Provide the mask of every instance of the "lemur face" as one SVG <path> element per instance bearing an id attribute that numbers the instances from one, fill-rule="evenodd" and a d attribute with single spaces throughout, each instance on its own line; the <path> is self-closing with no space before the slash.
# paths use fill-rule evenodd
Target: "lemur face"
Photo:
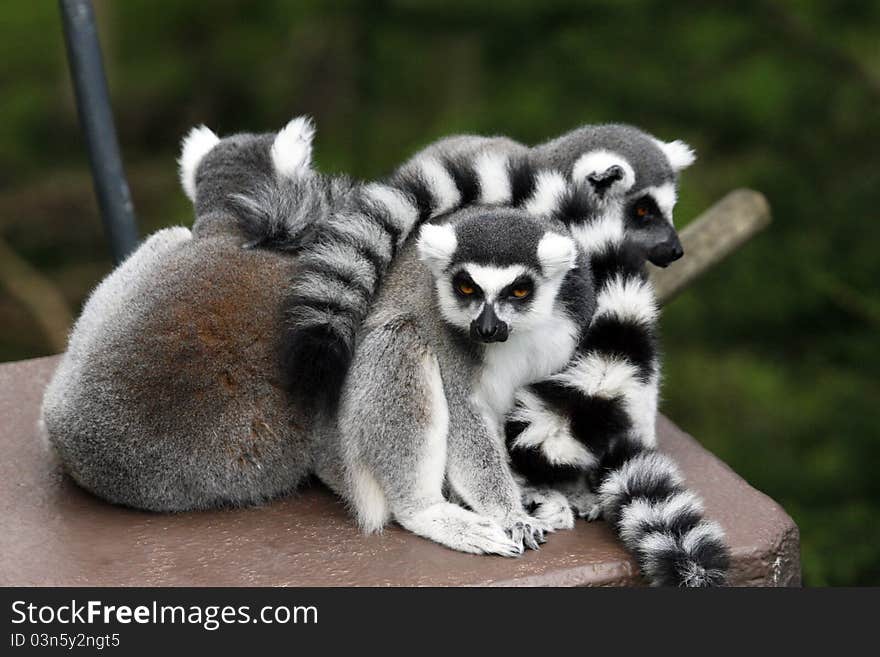
<path id="1" fill-rule="evenodd" d="M 625 228 L 628 238 L 642 249 L 646 259 L 656 266 L 665 267 L 682 257 L 684 253 L 679 237 L 672 223 L 672 211 L 675 201 L 675 188 L 670 182 L 667 186 L 643 190 L 633 195 L 628 201 L 625 207 Z"/>
<path id="2" fill-rule="evenodd" d="M 433 274 L 440 312 L 446 322 L 469 335 L 472 340 L 487 344 L 506 341 L 512 334 L 534 328 L 552 318 L 557 295 L 564 276 L 576 263 L 576 248 L 572 238 L 548 231 L 521 211 L 493 211 L 489 216 L 473 215 L 457 223 L 423 226 L 418 243 L 420 257 Z"/>
<path id="3" fill-rule="evenodd" d="M 665 267 L 682 257 L 684 253 L 679 237 L 673 225 L 673 211 L 677 198 L 678 173 L 696 161 L 693 150 L 682 141 L 663 142 L 636 129 L 625 126 L 604 126 L 592 137 L 603 147 L 583 154 L 575 163 L 572 170 L 572 180 L 588 182 L 596 198 L 607 203 L 620 200 L 624 205 L 625 227 L 628 238 L 642 250 L 645 259 L 658 266 Z"/>

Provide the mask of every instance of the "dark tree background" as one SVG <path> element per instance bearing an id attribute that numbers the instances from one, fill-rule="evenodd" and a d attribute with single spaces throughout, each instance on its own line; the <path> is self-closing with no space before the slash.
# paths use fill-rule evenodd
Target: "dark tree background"
<path id="1" fill-rule="evenodd" d="M 601 2 L 553 1 L 457 2 L 444 1 L 334 2 L 131 0 L 95 3 L 121 143 L 142 232 L 191 221 L 191 210 L 176 181 L 177 141 L 191 125 L 204 122 L 220 133 L 276 129 L 299 112 L 316 117 L 318 167 L 365 177 L 380 176 L 425 143 L 451 132 L 501 133 L 533 144 L 586 122 L 626 121 L 666 138 L 683 138 L 696 148 L 700 160 L 685 173 L 677 218 L 681 226 L 732 188 L 750 186 L 767 194 L 776 219 L 770 229 L 676 300 L 663 313 L 666 366 L 663 409 L 750 481 L 785 505 L 802 529 L 805 582 L 813 585 L 880 584 L 880 379 L 880 257 L 880 154 L 880 2 Z M 56 2 L 18 0 L 0 5 L 0 360 L 51 354 L 63 347 L 64 332 L 92 286 L 110 269 L 72 99 Z"/>

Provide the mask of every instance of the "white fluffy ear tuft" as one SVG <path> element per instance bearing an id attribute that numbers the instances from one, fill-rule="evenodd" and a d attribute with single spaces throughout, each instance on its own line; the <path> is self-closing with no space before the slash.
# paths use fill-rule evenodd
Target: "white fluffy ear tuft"
<path id="1" fill-rule="evenodd" d="M 687 144 L 680 140 L 675 140 L 667 143 L 660 142 L 660 146 L 666 155 L 672 167 L 676 172 L 684 169 L 692 165 L 696 160 L 696 155 L 693 149 Z"/>
<path id="2" fill-rule="evenodd" d="M 425 263 L 435 276 L 440 274 L 449 265 L 457 247 L 457 239 L 454 227 L 450 225 L 438 225 L 426 224 L 421 229 L 417 243 L 417 249 L 421 261 Z"/>
<path id="3" fill-rule="evenodd" d="M 202 125 L 192 128 L 182 141 L 181 146 L 181 153 L 178 160 L 180 181 L 184 191 L 189 199 L 194 202 L 196 190 L 196 171 L 199 164 L 208 152 L 220 141 L 218 136 L 206 126 Z"/>
<path id="4" fill-rule="evenodd" d="M 294 178 L 302 175 L 310 169 L 312 156 L 312 143 L 315 132 L 314 124 L 309 116 L 300 116 L 290 121 L 277 135 L 273 143 L 271 154 L 273 164 L 278 175 L 289 178 Z"/>
<path id="5" fill-rule="evenodd" d="M 545 276 L 551 278 L 567 272 L 576 265 L 577 248 L 575 242 L 570 238 L 557 233 L 549 232 L 543 236 L 538 245 L 537 254 Z"/>

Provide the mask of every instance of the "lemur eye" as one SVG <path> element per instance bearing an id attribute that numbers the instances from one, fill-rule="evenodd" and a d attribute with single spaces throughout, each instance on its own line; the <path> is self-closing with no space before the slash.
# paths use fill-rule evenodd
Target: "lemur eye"
<path id="1" fill-rule="evenodd" d="M 639 218 L 644 218 L 650 215 L 650 209 L 645 205 L 639 205 L 636 209 L 636 213 Z"/>
<path id="2" fill-rule="evenodd" d="M 512 294 L 515 298 L 520 299 L 524 299 L 530 294 L 531 290 L 525 287 L 521 287 L 512 289 Z"/>
<path id="3" fill-rule="evenodd" d="M 457 284 L 458 291 L 464 295 L 468 296 L 473 294 L 475 290 L 473 286 L 466 282 L 462 281 Z"/>

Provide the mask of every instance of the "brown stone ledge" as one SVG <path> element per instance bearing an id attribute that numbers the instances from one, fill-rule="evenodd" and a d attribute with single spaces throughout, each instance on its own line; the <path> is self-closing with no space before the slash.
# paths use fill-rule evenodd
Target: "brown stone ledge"
<path id="1" fill-rule="evenodd" d="M 519 559 L 473 556 L 454 552 L 393 527 L 376 536 L 362 536 L 333 496 L 317 484 L 292 498 L 258 508 L 161 516 L 112 506 L 77 488 L 52 460 L 36 425 L 42 392 L 58 360 L 53 357 L 0 365 L 0 502 L 2 526 L 0 533 L 0 585 L 223 586 L 483 585 L 504 586 L 617 586 L 642 584 L 635 566 L 605 523 L 579 522 L 575 530 L 553 534 L 540 552 L 529 552 Z M 734 557 L 732 581 L 736 585 L 789 586 L 800 584 L 799 537 L 796 525 L 778 504 L 751 486 L 662 415 L 658 424 L 661 447 L 678 461 L 690 485 L 703 496 L 708 513 L 726 529 Z"/>

